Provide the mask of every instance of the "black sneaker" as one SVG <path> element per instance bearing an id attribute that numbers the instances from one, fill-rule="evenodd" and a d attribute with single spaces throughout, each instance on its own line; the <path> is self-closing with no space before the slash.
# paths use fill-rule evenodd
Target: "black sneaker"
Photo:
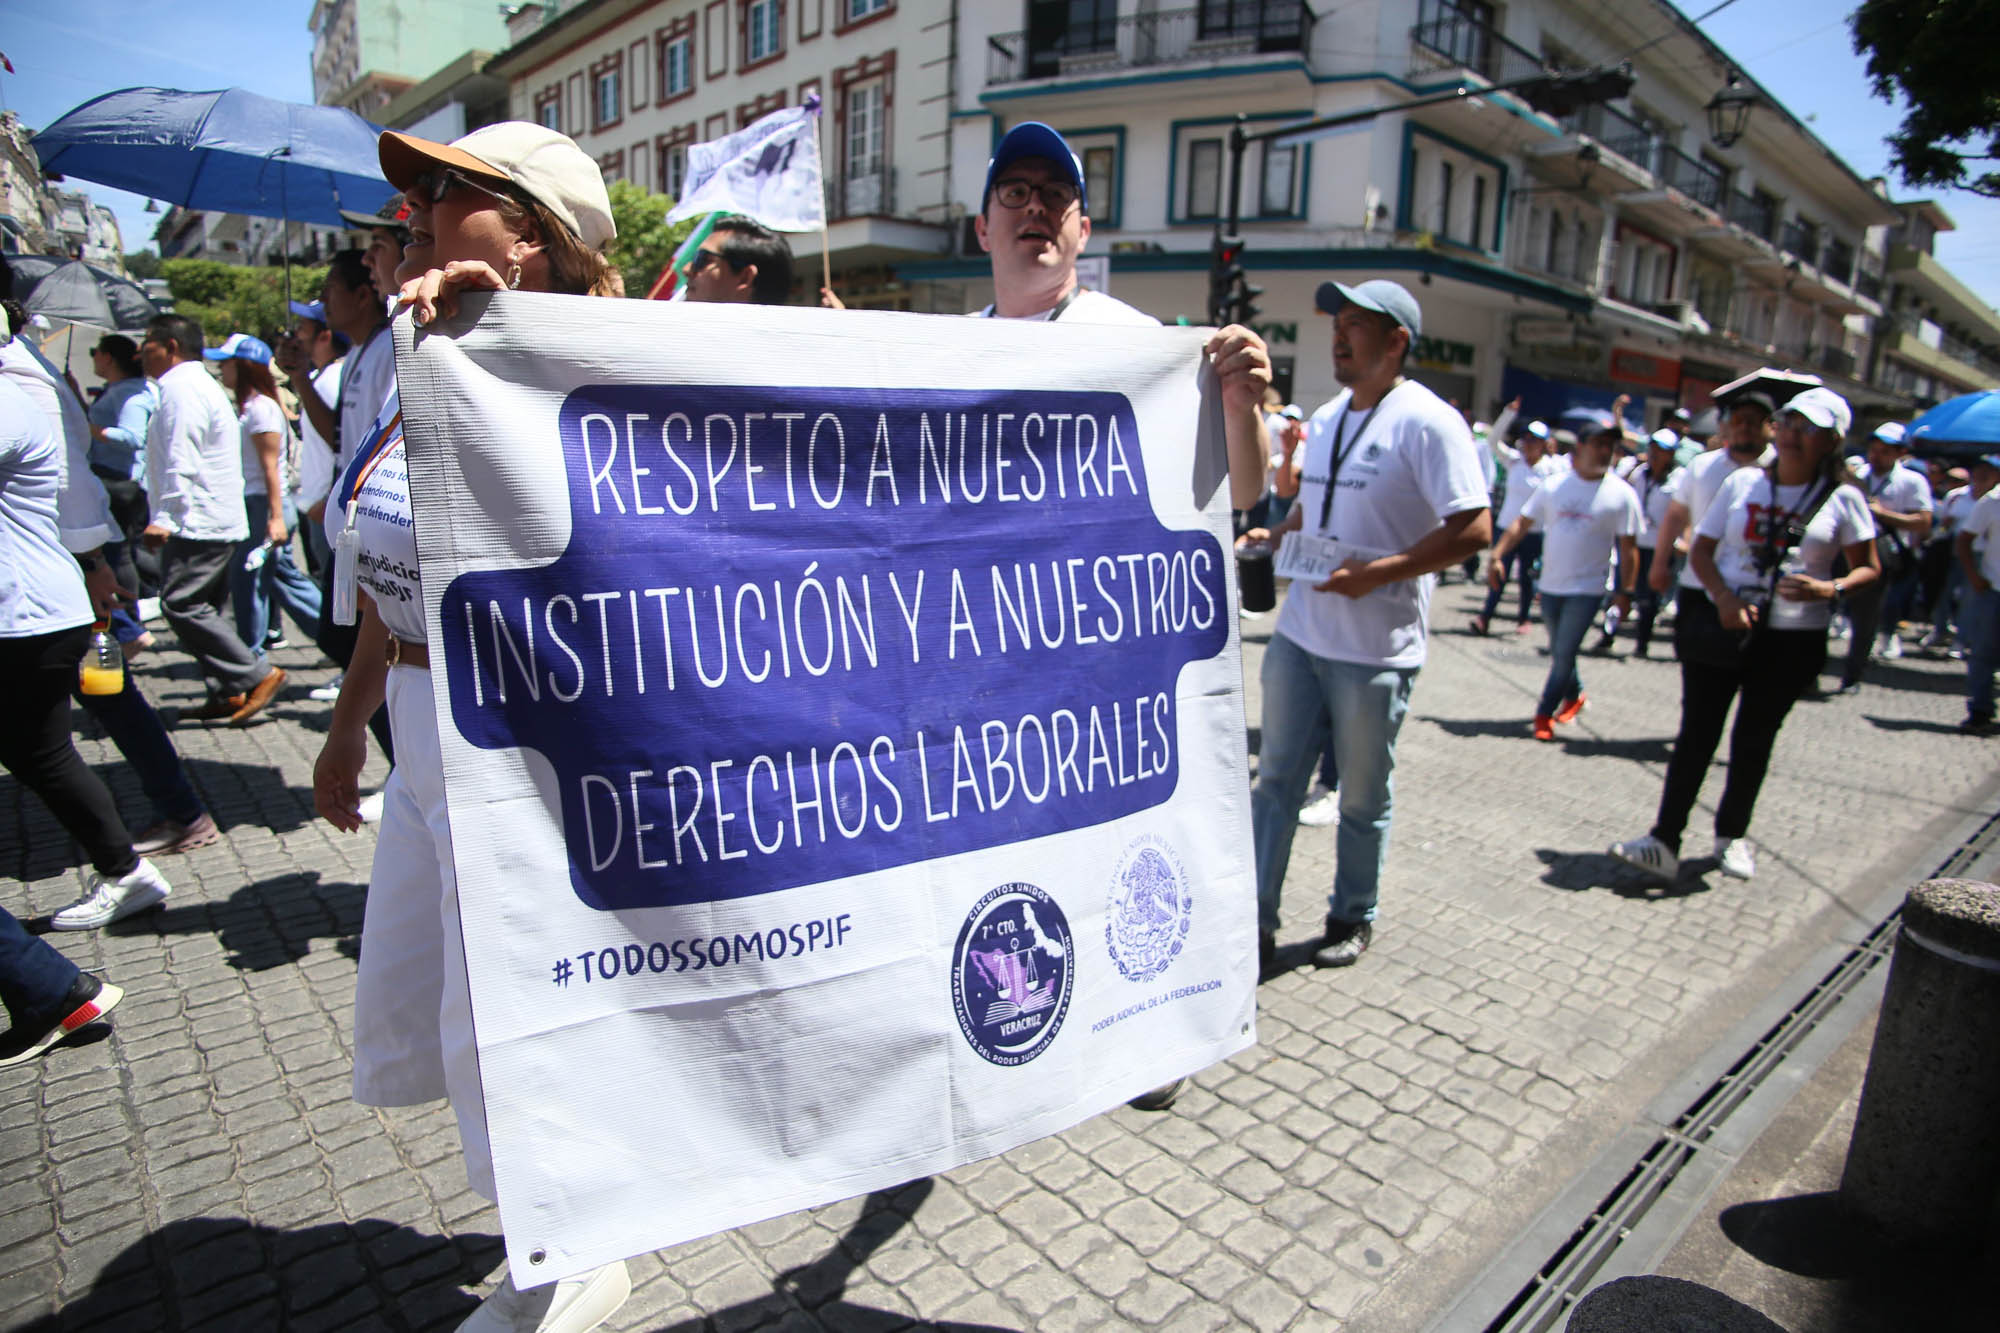
<path id="1" fill-rule="evenodd" d="M 81 973 L 53 1015 L 15 1025 L 0 1037 L 0 1067 L 14 1066 L 33 1059 L 81 1028 L 102 1019 L 122 999 L 122 990 L 88 973 Z"/>
<path id="2" fill-rule="evenodd" d="M 1137 1110 L 1157 1112 L 1169 1109 L 1175 1102 L 1187 1084 L 1187 1078 L 1180 1078 L 1131 1100 L 1128 1105 Z"/>
<path id="3" fill-rule="evenodd" d="M 1329 917 L 1323 944 L 1313 955 L 1314 966 L 1322 968 L 1352 966 L 1372 944 L 1372 922 L 1343 922 Z"/>
<path id="4" fill-rule="evenodd" d="M 1990 737 L 2000 733 L 2000 723 L 1996 723 L 1995 718 L 1973 715 L 1968 715 L 1961 723 L 1958 729 L 1963 734 L 1985 737 Z"/>
<path id="5" fill-rule="evenodd" d="M 1267 981 L 1280 974 L 1277 956 L 1275 933 L 1259 931 L 1259 982 Z"/>

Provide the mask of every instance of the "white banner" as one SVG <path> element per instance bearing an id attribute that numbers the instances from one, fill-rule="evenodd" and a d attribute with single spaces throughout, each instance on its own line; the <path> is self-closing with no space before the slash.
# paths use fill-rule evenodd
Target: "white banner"
<path id="1" fill-rule="evenodd" d="M 813 231 L 826 225 L 820 154 L 816 131 L 820 100 L 815 92 L 802 106 L 774 111 L 741 130 L 714 141 L 694 144 L 687 149 L 687 168 L 681 196 L 666 218 L 669 222 L 716 212 L 744 215 L 776 231 Z"/>
<path id="2" fill-rule="evenodd" d="M 506 293 L 462 298 L 463 313 L 418 335 L 398 320 L 397 355 L 478 1049 L 509 1259 L 523 1286 L 807 1206 L 895 1185 L 1052 1134 L 1253 1042 L 1255 926 L 1244 721 L 1220 411 L 1196 330 L 1034 325 L 904 314 L 626 301 Z"/>

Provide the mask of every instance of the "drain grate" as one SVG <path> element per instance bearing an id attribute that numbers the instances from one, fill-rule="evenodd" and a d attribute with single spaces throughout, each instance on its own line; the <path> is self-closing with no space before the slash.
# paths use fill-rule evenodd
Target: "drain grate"
<path id="1" fill-rule="evenodd" d="M 1892 951 L 1901 908 L 1885 917 L 1727 1070 L 1696 1097 L 1605 1196 L 1582 1223 L 1485 1328 L 1485 1333 L 1544 1333 L 1555 1326 L 1590 1288 L 1594 1277 L 1652 1207 L 1752 1093 L 1772 1076 L 1786 1059 Z M 1994 814 L 1936 867 L 1931 878 L 1955 876 L 1970 868 L 2000 842 L 2000 813 Z"/>

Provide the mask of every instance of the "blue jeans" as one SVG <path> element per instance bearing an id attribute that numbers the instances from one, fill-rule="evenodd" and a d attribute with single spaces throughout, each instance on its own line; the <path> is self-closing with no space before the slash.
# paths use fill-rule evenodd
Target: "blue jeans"
<path id="1" fill-rule="evenodd" d="M 26 1030 L 31 1025 L 60 1018 L 59 1008 L 79 976 L 79 968 L 41 938 L 28 934 L 11 913 L 0 907 L 0 1003 L 4 1003 L 15 1028 Z"/>
<path id="2" fill-rule="evenodd" d="M 71 697 L 100 724 L 139 778 L 143 790 L 153 808 L 153 819 L 188 824 L 201 816 L 205 807 L 191 784 L 181 760 L 161 721 L 127 670 L 123 689 L 118 695 L 88 695 L 75 691 Z"/>
<path id="3" fill-rule="evenodd" d="M 274 549 L 256 573 L 245 572 L 242 561 L 265 542 L 269 513 L 269 497 L 262 495 L 246 495 L 244 499 L 250 534 L 237 546 L 228 575 L 237 635 L 256 657 L 264 656 L 263 645 L 270 631 L 279 626 L 274 600 L 288 612 L 310 638 L 318 637 L 322 605 L 319 587 L 293 562 L 291 544 Z M 283 511 L 288 532 L 297 530 L 297 516 L 287 499 Z"/>
<path id="4" fill-rule="evenodd" d="M 1509 575 L 1518 581 L 1520 598 L 1518 622 L 1524 625 L 1528 622 L 1535 593 L 1538 567 L 1543 548 L 1544 534 L 1540 531 L 1529 531 L 1507 556 L 1503 566 Z M 1489 588 L 1481 614 L 1482 619 L 1490 620 L 1499 606 L 1505 587 L 1504 581 L 1500 588 Z"/>
<path id="5" fill-rule="evenodd" d="M 1263 719 L 1258 781 L 1251 795 L 1261 931 L 1277 931 L 1280 901 L 1300 806 L 1329 739 L 1338 770 L 1340 801 L 1336 869 L 1328 917 L 1350 923 L 1374 920 L 1391 816 L 1396 741 L 1417 671 L 1338 662 L 1312 655 L 1282 635 L 1272 636 L 1262 667 Z"/>
<path id="6" fill-rule="evenodd" d="M 1968 582 L 1960 607 L 1960 639 L 1965 650 L 1968 671 L 1967 708 L 1969 716 L 1989 720 L 1995 717 L 1994 671 L 2000 666 L 2000 587 L 1976 593 Z"/>
<path id="7" fill-rule="evenodd" d="M 1551 662 L 1535 716 L 1551 717 L 1563 701 L 1578 697 L 1582 692 L 1582 683 L 1576 665 L 1579 650 L 1592 624 L 1601 599 L 1598 594 L 1561 595 L 1542 593 L 1543 620 L 1549 636 Z"/>

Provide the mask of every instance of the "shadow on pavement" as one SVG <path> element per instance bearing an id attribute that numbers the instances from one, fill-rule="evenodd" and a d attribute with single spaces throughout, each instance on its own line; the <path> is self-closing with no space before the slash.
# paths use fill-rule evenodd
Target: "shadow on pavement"
<path id="1" fill-rule="evenodd" d="M 318 870 L 304 870 L 280 875 L 243 886 L 222 903 L 193 903 L 177 907 L 171 897 L 164 909 L 140 914 L 104 928 L 112 936 L 214 934 L 230 954 L 227 960 L 232 967 L 255 972 L 292 964 L 307 956 L 315 939 L 342 939 L 359 934 L 367 886 L 344 882 L 321 883 Z"/>
<path id="2" fill-rule="evenodd" d="M 1893 662 L 1877 659 L 1870 662 L 1862 676 L 1863 696 L 1871 689 L 1905 690 L 1928 693 L 1962 695 L 1966 686 L 1965 671 L 1961 669 L 1948 671 L 1911 669 Z"/>
<path id="3" fill-rule="evenodd" d="M 667 1326 L 675 1333 L 698 1333 L 703 1330 L 752 1328 L 781 1322 L 803 1305 L 821 1325 L 848 1333 L 882 1333 L 911 1327 L 912 1319 L 901 1313 L 845 1301 L 846 1284 L 877 1250 L 906 1226 L 935 1186 L 927 1177 L 896 1188 L 868 1195 L 859 1219 L 825 1256 L 813 1262 L 778 1274 L 771 1294 L 716 1311 L 703 1319 Z M 1000 1326 L 943 1320 L 925 1322 L 922 1327 L 946 1333 L 1013 1333 Z"/>
<path id="4" fill-rule="evenodd" d="M 196 1218 L 171 1223 L 142 1237 L 104 1261 L 89 1290 L 54 1313 L 24 1325 L 17 1333 L 50 1333 L 89 1326 L 136 1333 L 148 1330 L 235 1330 L 361 1326 L 402 1331 L 455 1327 L 478 1303 L 464 1288 L 479 1284 L 502 1258 L 501 1237 L 476 1233 L 454 1237 L 429 1234 L 375 1219 L 286 1230 L 256 1225 L 242 1219 Z"/>
<path id="5" fill-rule="evenodd" d="M 1947 1256 L 1929 1251 L 1889 1246 L 1844 1215 L 1835 1192 L 1821 1192 L 1741 1203 L 1723 1210 L 1716 1221 L 1735 1246 L 1765 1266 L 1828 1283 L 1817 1327 L 1837 1333 L 1897 1333 L 1920 1329 L 1940 1333 L 1992 1329 L 1990 1283 L 1981 1279 L 1994 1255 Z"/>
<path id="6" fill-rule="evenodd" d="M 1937 734 L 1960 734 L 1959 724 L 1923 719 L 1910 719 L 1888 718 L 1864 714 L 1864 719 L 1880 730 L 1895 733 L 1919 732 Z"/>
<path id="7" fill-rule="evenodd" d="M 1640 763 L 1666 764 L 1671 756 L 1674 736 L 1615 739 L 1584 736 L 1564 737 L 1559 734 L 1565 754 L 1580 757 L 1601 757 L 1622 759 Z"/>
<path id="8" fill-rule="evenodd" d="M 1548 869 L 1541 882 L 1570 892 L 1605 888 L 1624 898 L 1642 901 L 1658 901 L 1686 897 L 1711 890 L 1704 877 L 1718 865 L 1712 857 L 1692 858 L 1682 861 L 1679 879 L 1669 885 L 1652 878 L 1606 854 L 1571 852 L 1543 847 L 1535 852 Z"/>
<path id="9" fill-rule="evenodd" d="M 1504 719 L 1455 719 L 1419 715 L 1418 720 L 1432 723 L 1450 735 L 1463 738 L 1491 736 L 1532 741 L 1531 723 L 1528 717 Z"/>

